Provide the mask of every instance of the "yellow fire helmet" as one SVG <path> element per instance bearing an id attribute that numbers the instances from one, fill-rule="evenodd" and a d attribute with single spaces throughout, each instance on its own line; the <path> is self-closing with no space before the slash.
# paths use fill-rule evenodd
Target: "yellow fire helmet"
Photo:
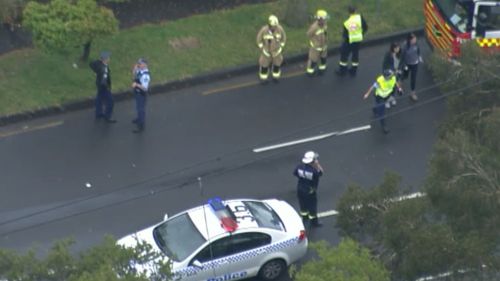
<path id="1" fill-rule="evenodd" d="M 273 15 L 270 15 L 268 19 L 268 22 L 270 26 L 277 26 L 279 24 L 279 20 L 278 20 L 277 16 Z"/>
<path id="2" fill-rule="evenodd" d="M 319 10 L 317 10 L 315 18 L 319 20 L 322 19 L 320 20 L 325 20 L 329 19 L 329 15 L 328 14 L 325 10 L 321 9 Z"/>

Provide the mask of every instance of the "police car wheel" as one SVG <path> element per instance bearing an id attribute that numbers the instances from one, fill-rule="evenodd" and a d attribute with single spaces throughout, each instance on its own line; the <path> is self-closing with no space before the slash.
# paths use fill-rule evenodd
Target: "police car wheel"
<path id="1" fill-rule="evenodd" d="M 282 260 L 277 259 L 269 261 L 262 266 L 259 272 L 259 275 L 262 280 L 266 280 L 267 281 L 276 279 L 282 275 L 286 269 L 286 265 L 284 261 Z"/>

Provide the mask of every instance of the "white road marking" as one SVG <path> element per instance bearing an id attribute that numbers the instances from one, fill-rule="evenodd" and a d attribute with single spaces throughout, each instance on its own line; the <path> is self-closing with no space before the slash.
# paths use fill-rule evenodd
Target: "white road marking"
<path id="1" fill-rule="evenodd" d="M 330 211 L 321 212 L 317 214 L 318 218 L 321 218 L 330 216 L 334 216 L 340 214 L 335 210 L 328 210 Z"/>
<path id="2" fill-rule="evenodd" d="M 308 142 L 315 141 L 323 139 L 330 137 L 335 136 L 345 135 L 351 133 L 365 130 L 369 130 L 371 127 L 371 125 L 367 125 L 359 127 L 350 129 L 338 132 L 333 132 L 320 135 L 307 138 L 303 139 L 296 140 L 284 143 L 269 146 L 258 148 L 253 149 L 253 152 L 258 153 L 271 150 L 280 148 L 294 145 Z"/>
<path id="3" fill-rule="evenodd" d="M 406 200 L 414 199 L 419 198 L 426 196 L 426 194 L 421 192 L 417 192 L 415 193 L 409 194 L 387 200 L 390 202 L 400 202 Z M 320 218 L 338 215 L 339 213 L 338 211 L 334 210 L 328 210 L 330 211 L 326 211 L 318 213 L 318 218 Z M 361 205 L 355 205 L 357 206 L 352 206 L 353 209 L 359 209 L 363 206 Z"/>
<path id="4" fill-rule="evenodd" d="M 358 127 L 343 131 L 337 133 L 337 136 L 349 134 L 355 132 L 366 130 L 367 130 L 371 129 L 371 125 L 366 125 L 364 126 Z"/>
<path id="5" fill-rule="evenodd" d="M 426 196 L 426 194 L 421 192 L 416 192 L 411 194 L 398 197 L 390 200 L 392 202 L 398 202 L 410 199 L 413 199 L 422 197 Z"/>

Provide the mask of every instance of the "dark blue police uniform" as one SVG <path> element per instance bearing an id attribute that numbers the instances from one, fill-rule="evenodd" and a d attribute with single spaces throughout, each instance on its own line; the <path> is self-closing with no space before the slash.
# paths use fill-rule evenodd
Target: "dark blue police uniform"
<path id="1" fill-rule="evenodd" d="M 97 92 L 95 102 L 95 115 L 96 119 L 104 119 L 111 123 L 116 121 L 111 119 L 114 105 L 113 99 L 111 91 L 111 72 L 109 66 L 103 62 L 109 59 L 109 52 L 102 52 L 100 60 L 96 60 L 90 63 L 91 69 L 95 72 L 96 76 L 96 82 Z"/>
<path id="2" fill-rule="evenodd" d="M 322 176 L 323 172 L 313 167 L 312 165 L 308 164 L 301 163 L 294 169 L 293 175 L 298 178 L 297 191 L 298 201 L 299 199 L 300 215 L 304 221 L 310 219 L 313 225 L 318 224 L 317 211 L 317 190 L 319 182 L 319 178 Z"/>
<path id="3" fill-rule="evenodd" d="M 146 101 L 150 80 L 150 71 L 146 68 L 141 69 L 135 69 L 135 77 L 134 82 L 142 86 L 142 88 L 138 87 L 133 88 L 136 104 L 137 118 L 132 121 L 139 127 L 133 132 L 139 132 L 144 129 L 145 121 L 145 111 Z M 145 65 L 145 60 L 139 60 L 139 63 L 144 63 Z"/>

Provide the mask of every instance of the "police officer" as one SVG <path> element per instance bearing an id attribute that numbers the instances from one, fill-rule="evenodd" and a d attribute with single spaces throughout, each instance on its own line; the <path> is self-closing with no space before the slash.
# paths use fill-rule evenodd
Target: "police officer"
<path id="1" fill-rule="evenodd" d="M 359 50 L 360 44 L 363 40 L 364 35 L 367 31 L 368 27 L 366 22 L 362 16 L 356 12 L 356 8 L 353 6 L 349 6 L 348 10 L 350 15 L 348 19 L 344 22 L 343 27 L 343 42 L 341 46 L 340 53 L 339 69 L 338 69 L 337 73 L 341 76 L 345 75 L 348 67 L 349 55 L 352 54 L 351 61 L 351 69 L 350 67 L 349 72 L 352 76 L 356 75 L 359 62 Z"/>
<path id="2" fill-rule="evenodd" d="M 385 122 L 385 105 L 390 96 L 394 94 L 395 90 L 402 91 L 399 81 L 397 81 L 395 74 L 391 69 L 385 69 L 383 74 L 378 77 L 376 81 L 368 90 L 363 97 L 364 99 L 368 98 L 374 88 L 375 90 L 375 106 L 373 109 L 374 114 L 380 121 L 381 127 L 384 134 L 390 133 L 386 127 Z"/>
<path id="3" fill-rule="evenodd" d="M 137 118 L 132 121 L 138 127 L 132 132 L 139 133 L 144 130 L 145 122 L 145 109 L 146 99 L 148 91 L 150 80 L 150 73 L 148 69 L 147 62 L 144 58 L 140 58 L 137 62 L 133 69 L 134 82 L 132 83 L 136 104 Z"/>
<path id="4" fill-rule="evenodd" d="M 318 227 L 322 226 L 317 217 L 317 191 L 319 182 L 319 178 L 323 175 L 323 169 L 318 160 L 318 154 L 313 151 L 307 151 L 302 159 L 302 163 L 295 168 L 293 175 L 298 178 L 297 191 L 298 200 L 299 202 L 300 214 L 305 224 L 309 219 L 312 227 Z"/>
<path id="5" fill-rule="evenodd" d="M 313 76 L 317 68 L 320 75 L 325 71 L 327 66 L 326 62 L 327 58 L 327 26 L 326 22 L 328 15 L 325 10 L 318 10 L 315 15 L 315 20 L 307 32 L 310 47 L 309 52 L 309 58 L 307 64 L 306 72 L 309 76 Z"/>
<path id="6" fill-rule="evenodd" d="M 281 66 L 283 59 L 282 51 L 286 43 L 286 35 L 284 30 L 280 24 L 278 18 L 274 15 L 270 15 L 268 19 L 268 24 L 261 28 L 257 35 L 257 44 L 261 52 L 259 60 L 259 77 L 262 82 L 266 82 L 269 77 L 270 67 L 271 69 L 273 81 L 276 81 L 281 77 Z"/>
<path id="7" fill-rule="evenodd" d="M 112 118 L 113 109 L 114 105 L 113 98 L 111 91 L 111 74 L 109 66 L 110 56 L 110 52 L 104 51 L 100 53 L 100 59 L 94 61 L 89 64 L 90 68 L 95 72 L 96 76 L 96 82 L 97 92 L 95 100 L 95 116 L 96 120 L 103 119 L 108 123 L 114 123 L 117 121 Z"/>

